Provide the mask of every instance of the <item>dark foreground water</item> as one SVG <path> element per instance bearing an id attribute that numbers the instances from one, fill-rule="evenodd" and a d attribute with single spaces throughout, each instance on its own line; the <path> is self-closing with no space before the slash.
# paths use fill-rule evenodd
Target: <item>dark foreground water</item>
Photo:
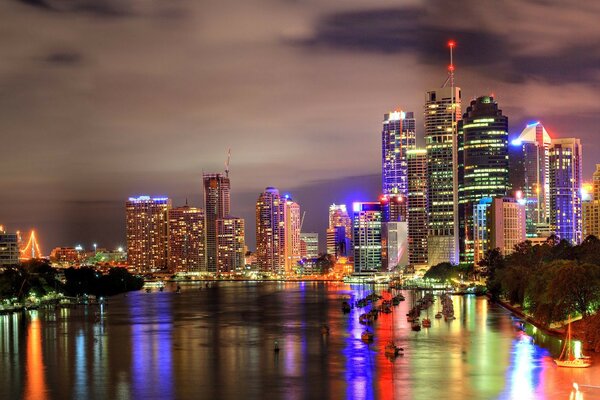
<path id="1" fill-rule="evenodd" d="M 405 315 L 410 305 L 411 293 L 390 315 L 382 315 L 374 326 L 375 342 L 369 346 L 360 341 L 360 335 L 364 328 L 358 321 L 359 309 L 343 316 L 340 308 L 342 296 L 360 297 L 367 293 L 366 287 L 319 283 L 221 283 L 214 287 L 184 286 L 181 294 L 170 291 L 149 293 L 141 292 L 111 298 L 105 307 L 90 306 L 68 309 L 31 311 L 24 315 L 0 316 L 0 399 L 342 399 L 600 399 L 600 359 L 590 369 L 558 369 L 552 362 L 549 351 L 533 344 L 531 338 L 516 329 L 509 313 L 482 298 L 454 297 L 456 321 L 433 320 L 433 326 L 418 333 L 411 331 Z M 392 336 L 405 350 L 404 355 L 390 361 L 383 353 L 383 345 Z M 331 327 L 330 335 L 322 335 L 319 328 L 326 323 Z M 276 355 L 273 350 L 276 339 L 281 351 Z M 574 393 L 573 382 L 579 383 L 580 393 Z"/>

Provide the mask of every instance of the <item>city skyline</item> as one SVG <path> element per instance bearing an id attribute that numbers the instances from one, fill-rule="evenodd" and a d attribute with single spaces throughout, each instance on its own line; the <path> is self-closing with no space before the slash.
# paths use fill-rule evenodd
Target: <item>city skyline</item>
<path id="1" fill-rule="evenodd" d="M 375 200 L 380 184 L 380 128 L 382 112 L 400 107 L 415 111 L 417 146 L 423 145 L 422 93 L 442 85 L 447 61 L 446 39 L 456 38 L 457 81 L 463 90 L 463 101 L 493 92 L 509 119 L 511 140 L 532 120 L 541 120 L 553 138 L 579 137 L 587 154 L 595 154 L 598 119 L 593 93 L 596 82 L 593 44 L 598 37 L 593 19 L 595 5 L 558 7 L 531 2 L 519 3 L 519 13 L 499 12 L 498 6 L 459 2 L 451 10 L 428 8 L 416 2 L 406 7 L 394 7 L 391 3 L 331 5 L 312 12 L 306 5 L 283 5 L 271 15 L 281 17 L 272 28 L 257 29 L 262 17 L 242 6 L 226 14 L 219 4 L 202 10 L 216 22 L 194 29 L 199 5 L 186 5 L 174 10 L 105 1 L 105 13 L 84 7 L 77 1 L 58 11 L 53 3 L 41 1 L 39 7 L 13 0 L 0 5 L 9 22 L 0 47 L 4 62 L 0 75 L 3 86 L 0 130 L 15 133 L 2 155 L 7 169 L 1 180 L 7 194 L 0 201 L 0 222 L 11 230 L 36 228 L 45 249 L 81 243 L 90 248 L 93 243 L 110 248 L 125 244 L 122 199 L 142 194 L 169 196 L 177 206 L 189 197 L 190 205 L 202 207 L 201 172 L 222 170 L 228 148 L 232 148 L 232 209 L 248 222 L 248 246 L 254 247 L 252 219 L 255 196 L 267 185 L 285 188 L 307 211 L 305 230 L 324 233 L 328 204 Z M 118 21 L 145 24 L 147 37 L 163 39 L 140 44 Z M 225 36 L 218 26 L 223 18 L 250 20 L 244 28 Z M 584 155 L 583 179 L 590 180 L 596 160 Z M 23 30 L 33 35 L 28 43 L 15 46 L 10 39 Z M 112 30 L 103 49 L 91 44 L 106 29 Z M 548 24 L 534 27 L 525 22 L 542 14 Z M 392 41 L 380 30 L 382 25 L 397 33 Z M 503 28 L 509 18 L 517 19 L 510 33 Z M 137 44 L 139 59 L 130 55 L 128 46 Z M 41 35 L 32 27 L 44 27 L 55 35 Z M 240 65 L 231 62 L 223 53 L 235 53 Z M 173 28 L 168 34 L 159 26 L 161 21 Z M 484 18 L 474 19 L 473 15 L 495 17 L 493 23 Z M 167 48 L 177 40 L 178 51 Z M 354 21 L 366 21 L 357 28 Z"/>

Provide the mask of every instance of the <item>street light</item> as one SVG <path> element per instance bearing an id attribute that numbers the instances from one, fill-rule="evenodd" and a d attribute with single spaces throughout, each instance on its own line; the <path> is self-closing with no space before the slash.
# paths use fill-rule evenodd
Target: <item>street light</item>
<path id="1" fill-rule="evenodd" d="M 93 245 L 94 249 L 94 252 L 96 255 L 97 251 L 97 245 L 95 242 Z"/>

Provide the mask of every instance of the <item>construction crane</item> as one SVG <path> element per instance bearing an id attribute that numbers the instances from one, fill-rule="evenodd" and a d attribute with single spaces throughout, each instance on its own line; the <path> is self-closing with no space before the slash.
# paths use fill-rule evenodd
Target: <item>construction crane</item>
<path id="1" fill-rule="evenodd" d="M 306 211 L 304 211 L 301 219 L 299 231 L 302 232 L 302 229 L 306 213 Z"/>
<path id="2" fill-rule="evenodd" d="M 231 154 L 231 150 L 229 147 L 228 152 L 227 160 L 225 166 L 225 173 L 226 177 L 228 177 L 229 171 L 230 160 Z"/>

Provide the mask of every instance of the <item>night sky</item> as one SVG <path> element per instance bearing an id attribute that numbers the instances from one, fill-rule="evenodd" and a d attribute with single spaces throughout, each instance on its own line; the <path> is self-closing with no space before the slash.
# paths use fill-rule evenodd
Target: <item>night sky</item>
<path id="1" fill-rule="evenodd" d="M 247 245 L 254 249 L 254 205 L 259 193 L 267 186 L 275 186 L 298 201 L 307 214 L 303 231 L 317 231 L 324 238 L 329 203 L 375 199 L 380 186 L 381 123 L 384 112 L 397 108 L 416 112 L 419 143 L 423 143 L 422 115 L 425 91 L 441 86 L 446 78 L 447 39 L 456 39 L 456 81 L 463 91 L 463 110 L 471 97 L 493 94 L 509 120 L 511 134 L 518 134 L 526 122 L 540 120 L 553 137 L 580 137 L 583 143 L 584 179 L 590 180 L 596 162 L 600 162 L 599 127 L 600 38 L 598 1 L 565 0 L 451 1 L 260 0 L 228 1 L 175 0 L 163 1 L 115 0 L 5 0 L 0 2 L 0 167 L 0 222 L 10 230 L 38 228 L 44 254 L 56 246 L 85 245 L 111 248 L 124 243 L 124 200 L 133 194 L 168 195 L 179 206 L 188 199 L 191 205 L 202 206 L 202 172 L 221 172 L 231 147 L 232 214 L 246 218 Z"/>

